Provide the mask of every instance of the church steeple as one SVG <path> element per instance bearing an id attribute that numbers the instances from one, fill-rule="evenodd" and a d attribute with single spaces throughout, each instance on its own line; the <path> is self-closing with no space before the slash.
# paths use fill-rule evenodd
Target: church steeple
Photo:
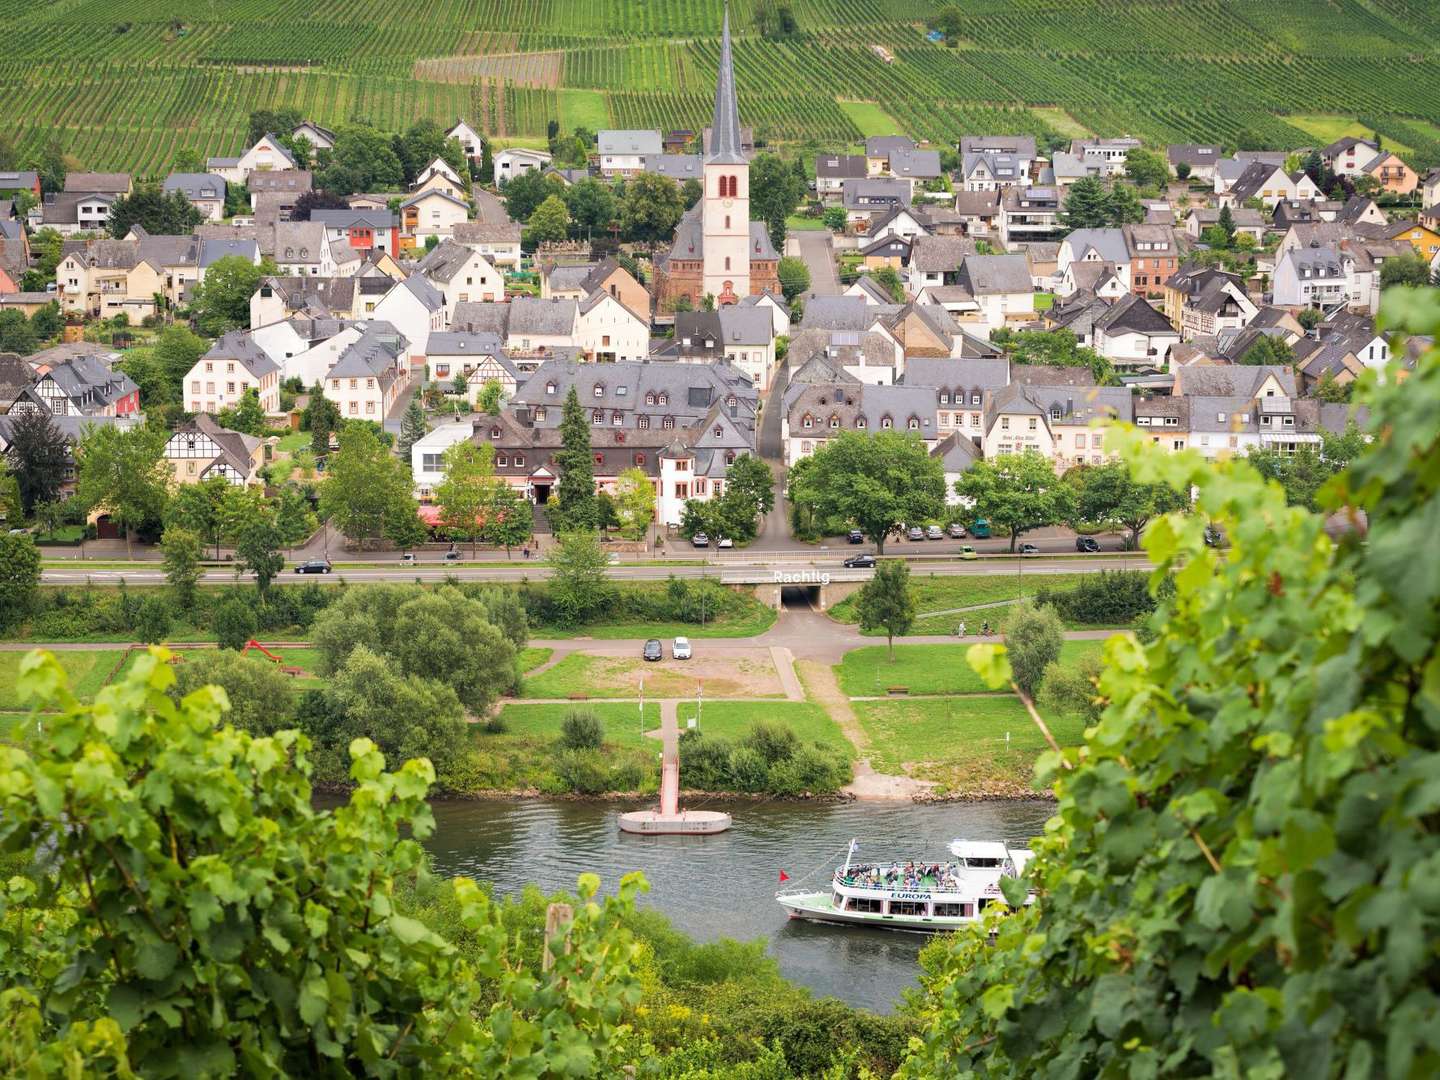
<path id="1" fill-rule="evenodd" d="M 741 164 L 746 162 L 742 149 L 732 56 L 728 6 L 727 2 L 724 16 L 720 59 L 711 134 L 710 152 L 706 159 L 706 163 Z"/>

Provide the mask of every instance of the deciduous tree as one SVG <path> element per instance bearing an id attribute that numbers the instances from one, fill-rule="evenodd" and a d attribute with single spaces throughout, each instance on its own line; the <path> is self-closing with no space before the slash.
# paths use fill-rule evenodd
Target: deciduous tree
<path id="1" fill-rule="evenodd" d="M 1010 663 L 1014 683 L 1025 695 L 1033 700 L 1039 689 L 1046 670 L 1058 660 L 1064 643 L 1064 626 L 1058 615 L 1049 607 L 1039 607 L 1024 601 L 1012 610 L 1005 634 L 1005 651 Z"/>
<path id="2" fill-rule="evenodd" d="M 620 225 L 625 238 L 637 242 L 654 244 L 670 240 L 685 208 L 679 186 L 671 178 L 654 173 L 642 173 L 626 181 L 620 201 Z"/>
<path id="3" fill-rule="evenodd" d="M 1140 533 L 1153 518 L 1163 513 L 1184 508 L 1184 500 L 1166 485 L 1139 485 L 1132 480 L 1128 466 L 1115 462 L 1081 470 L 1075 509 L 1075 524 L 1120 526 L 1130 531 L 1125 546 L 1130 549 L 1137 547 Z"/>
<path id="4" fill-rule="evenodd" d="M 71 457 L 66 439 L 47 411 L 35 410 L 13 414 L 10 432 L 10 443 L 5 453 L 5 464 L 16 478 L 24 513 L 33 513 L 36 504 L 56 501 Z"/>
<path id="5" fill-rule="evenodd" d="M 552 572 L 548 582 L 549 594 L 563 620 L 571 626 L 583 623 L 602 607 L 609 592 L 606 582 L 606 557 L 595 534 L 589 531 L 573 532 L 560 534 L 546 561 Z"/>
<path id="6" fill-rule="evenodd" d="M 963 498 L 972 500 L 972 510 L 976 518 L 986 519 L 992 528 L 1009 533 L 1010 551 L 1014 552 L 1020 536 L 1031 530 L 1056 525 L 1073 518 L 1075 503 L 1074 489 L 1057 477 L 1049 459 L 1034 449 L 1027 448 L 1021 453 L 1001 455 L 994 459 L 974 462 L 956 483 L 955 490 Z"/>
<path id="7" fill-rule="evenodd" d="M 78 478 L 76 495 L 80 503 L 89 509 L 105 511 L 124 530 L 128 554 L 132 554 L 132 538 L 135 528 L 147 522 L 159 520 L 166 506 L 171 473 L 162 457 L 169 433 L 144 426 L 123 430 L 111 425 L 91 430 L 75 448 Z"/>
<path id="8" fill-rule="evenodd" d="M 550 195 L 538 206 L 528 219 L 525 231 L 525 241 L 527 248 L 533 248 L 543 243 L 563 241 L 567 238 L 569 227 L 569 212 L 563 199 L 558 195 Z"/>
<path id="9" fill-rule="evenodd" d="M 200 211 L 179 190 L 165 194 L 159 184 L 142 184 L 136 186 L 130 195 L 118 198 L 112 205 L 107 223 L 112 237 L 124 238 L 134 226 L 139 225 L 152 235 L 189 235 L 204 219 Z"/>
<path id="10" fill-rule="evenodd" d="M 31 536 L 22 534 L 0 534 L 0 629 L 8 629 L 18 624 L 30 614 L 38 595 L 41 572 L 40 554 Z"/>
<path id="11" fill-rule="evenodd" d="M 785 256 L 780 259 L 777 265 L 777 276 L 783 293 L 787 301 L 793 301 L 795 297 L 805 292 L 810 288 L 811 280 L 808 268 L 803 259 L 795 256 Z"/>
<path id="12" fill-rule="evenodd" d="M 494 464 L 494 447 L 490 444 L 463 440 L 448 448 L 443 455 L 443 475 L 434 492 L 435 501 L 440 510 L 440 522 L 452 537 L 471 541 L 474 556 L 476 544 L 485 527 L 485 518 L 495 481 Z"/>
<path id="13" fill-rule="evenodd" d="M 161 542 L 166 580 L 173 591 L 178 608 L 183 612 L 189 612 L 193 607 L 197 586 L 203 573 L 200 563 L 202 556 L 200 535 L 190 530 L 175 525 L 165 528 Z"/>
<path id="14" fill-rule="evenodd" d="M 352 424 L 344 426 L 339 435 L 339 448 L 330 458 L 326 478 L 320 489 L 321 512 L 350 540 L 362 543 L 386 537 L 403 547 L 414 543 L 411 519 L 419 523 L 412 492 L 413 482 L 408 466 L 391 455 L 370 425 Z M 399 534 L 396 529 L 411 529 L 409 533 Z"/>
<path id="15" fill-rule="evenodd" d="M 239 256 L 229 255 L 216 260 L 207 270 L 204 281 L 197 290 L 193 308 L 197 325 L 203 334 L 216 338 L 227 331 L 249 325 L 251 299 L 258 287 L 263 274 L 262 268 Z"/>
<path id="16" fill-rule="evenodd" d="M 622 534 L 627 540 L 642 540 L 654 516 L 655 498 L 654 487 L 642 468 L 632 467 L 622 471 L 617 478 L 614 500 Z"/>
<path id="17" fill-rule="evenodd" d="M 900 560 L 885 560 L 878 563 L 872 576 L 861 589 L 857 601 L 857 612 L 862 630 L 883 629 L 886 634 L 889 659 L 893 660 L 893 638 L 907 634 L 913 625 L 916 615 L 916 605 L 909 586 L 909 565 Z"/>
<path id="18" fill-rule="evenodd" d="M 237 567 L 255 575 L 257 588 L 262 604 L 274 578 L 283 569 L 284 559 L 280 549 L 284 546 L 277 522 L 275 507 L 257 487 L 231 487 L 225 498 L 221 511 L 224 530 L 235 550 Z"/>

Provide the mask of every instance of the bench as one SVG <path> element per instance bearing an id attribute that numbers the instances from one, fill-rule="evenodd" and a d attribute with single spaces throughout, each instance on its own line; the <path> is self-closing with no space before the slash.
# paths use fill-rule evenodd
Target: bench
<path id="1" fill-rule="evenodd" d="M 890 695 L 908 695 L 909 691 L 908 687 L 900 686 L 894 686 L 886 688 L 886 693 Z"/>

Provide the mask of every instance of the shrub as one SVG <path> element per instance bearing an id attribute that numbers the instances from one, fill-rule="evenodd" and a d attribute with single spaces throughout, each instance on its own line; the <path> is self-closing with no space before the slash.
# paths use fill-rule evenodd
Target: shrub
<path id="1" fill-rule="evenodd" d="M 1059 657 L 1064 639 L 1063 624 L 1052 608 L 1023 603 L 1017 606 L 1004 636 L 1015 683 L 1023 693 L 1033 698 L 1038 689 L 1045 669 Z"/>
<path id="2" fill-rule="evenodd" d="M 1093 723 L 1104 709 L 1099 699 L 1097 684 L 1102 665 L 1098 654 L 1088 654 L 1071 666 L 1055 662 L 1046 667 L 1040 687 L 1039 700 L 1045 707 L 1058 713 L 1082 717 L 1088 723 Z"/>
<path id="3" fill-rule="evenodd" d="M 134 626 L 135 634 L 143 643 L 157 644 L 163 642 L 171 627 L 174 613 L 169 602 L 163 595 L 152 595 L 144 598 L 140 603 Z"/>
<path id="4" fill-rule="evenodd" d="M 508 731 L 508 724 L 503 715 L 503 711 L 497 711 L 486 718 L 482 725 L 482 729 L 489 734 L 502 734 Z"/>
<path id="5" fill-rule="evenodd" d="M 216 609 L 212 622 L 212 628 L 221 647 L 236 650 L 242 649 L 248 641 L 254 637 L 257 629 L 257 620 L 252 606 L 237 596 L 230 596 Z"/>
<path id="6" fill-rule="evenodd" d="M 769 770 L 765 760 L 758 751 L 747 745 L 742 745 L 731 754 L 730 767 L 734 789 L 747 792 L 764 792 L 767 788 Z"/>
<path id="7" fill-rule="evenodd" d="M 708 738 L 695 729 L 689 729 L 682 732 L 679 745 L 684 781 L 691 788 L 710 791 L 728 790 L 732 784 L 731 760 L 734 746 L 726 739 Z"/>
<path id="8" fill-rule="evenodd" d="M 255 736 L 265 736 L 292 725 L 295 714 L 295 703 L 289 678 L 275 664 L 262 657 L 223 650 L 186 652 L 176 670 L 176 682 L 171 694 L 177 699 L 205 685 L 218 685 L 225 689 L 231 708 L 224 716 L 225 721 Z"/>
<path id="9" fill-rule="evenodd" d="M 1073 622 L 1109 625 L 1127 624 L 1154 612 L 1156 601 L 1149 591 L 1147 572 L 1116 570 L 1089 575 L 1075 585 L 1064 589 L 1040 588 L 1036 594 L 1036 604 L 1053 607 L 1063 618 Z"/>
<path id="10" fill-rule="evenodd" d="M 587 710 L 572 710 L 563 718 L 560 744 L 567 749 L 577 751 L 600 749 L 603 743 L 604 731 L 603 725 L 595 714 Z"/>
<path id="11" fill-rule="evenodd" d="M 567 790 L 580 794 L 591 795 L 603 794 L 611 790 L 610 773 L 606 760 L 600 751 L 595 749 L 566 750 L 556 756 L 555 771 Z"/>
<path id="12" fill-rule="evenodd" d="M 772 766 L 791 757 L 799 746 L 799 739 L 791 729 L 775 724 L 759 722 L 754 725 L 742 744 L 756 752 L 768 766 Z"/>
<path id="13" fill-rule="evenodd" d="M 788 758 L 773 764 L 769 771 L 767 791 L 779 795 L 826 794 L 838 789 L 851 778 L 848 763 L 817 745 L 799 746 Z"/>

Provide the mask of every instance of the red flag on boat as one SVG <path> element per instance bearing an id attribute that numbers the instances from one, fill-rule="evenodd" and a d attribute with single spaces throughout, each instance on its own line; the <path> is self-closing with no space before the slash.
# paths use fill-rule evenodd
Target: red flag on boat
<path id="1" fill-rule="evenodd" d="M 791 879 L 789 877 L 782 869 L 779 873 L 779 882 L 783 883 Z"/>

